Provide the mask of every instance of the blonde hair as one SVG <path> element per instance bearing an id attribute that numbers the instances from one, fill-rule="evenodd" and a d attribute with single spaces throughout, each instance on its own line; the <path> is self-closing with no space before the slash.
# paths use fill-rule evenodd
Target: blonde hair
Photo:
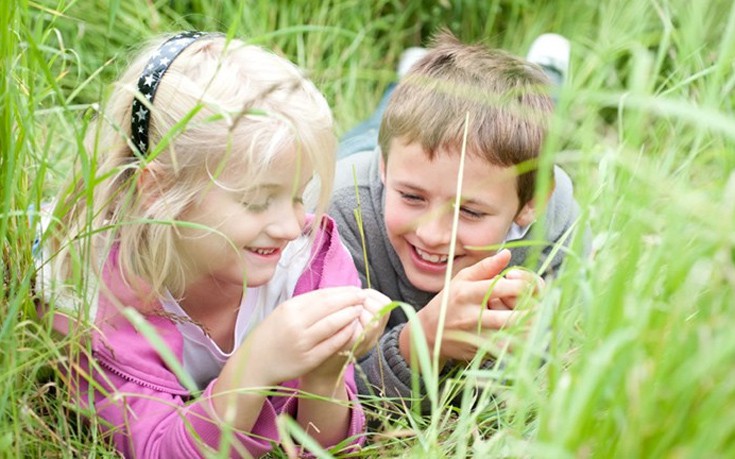
<path id="1" fill-rule="evenodd" d="M 143 158 L 130 147 L 131 109 L 139 78 L 150 57 L 168 37 L 156 39 L 130 65 L 115 85 L 103 116 L 97 118 L 85 141 L 85 149 L 92 157 L 101 156 L 93 180 L 98 181 L 91 200 L 84 198 L 90 184 L 83 179 L 76 180 L 65 200 L 60 201 L 56 212 L 66 223 L 66 240 L 57 243 L 61 250 L 83 250 L 83 240 L 90 236 L 97 241 L 90 246 L 100 247 L 99 241 L 120 242 L 120 262 L 124 273 L 138 276 L 147 282 L 154 293 L 160 295 L 167 289 L 176 295 L 183 292 L 185 281 L 183 264 L 175 248 L 176 218 L 201 196 L 224 169 L 242 171 L 240 178 L 243 188 L 257 180 L 280 153 L 295 148 L 301 164 L 309 164 L 322 184 L 314 222 L 318 222 L 328 203 L 333 179 L 336 143 L 331 112 L 324 97 L 291 62 L 259 47 L 218 35 L 206 35 L 192 43 L 174 60 L 160 81 L 151 110 L 149 133 L 150 152 Z M 149 165 L 156 183 L 155 198 L 139 194 L 137 185 L 141 171 Z"/>
<path id="2" fill-rule="evenodd" d="M 554 103 L 548 93 L 549 81 L 541 69 L 535 65 L 501 50 L 492 50 L 480 45 L 463 44 L 447 31 L 441 31 L 435 39 L 433 47 L 417 62 L 400 82 L 392 95 L 383 117 L 379 133 L 379 144 L 387 161 L 392 139 L 400 137 L 409 143 L 419 142 L 430 159 L 441 149 L 461 149 L 464 134 L 466 114 L 470 114 L 467 153 L 478 156 L 494 166 L 509 167 L 522 164 L 529 169 L 518 172 L 517 191 L 521 208 L 534 196 L 536 175 L 534 161 L 540 152 Z"/>

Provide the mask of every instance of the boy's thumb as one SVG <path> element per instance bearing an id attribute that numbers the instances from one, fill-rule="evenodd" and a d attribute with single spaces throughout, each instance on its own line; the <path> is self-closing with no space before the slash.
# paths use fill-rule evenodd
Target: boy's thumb
<path id="1" fill-rule="evenodd" d="M 500 274 L 507 266 L 511 258 L 511 253 L 509 249 L 504 249 L 494 255 L 483 259 L 473 265 L 466 268 L 459 273 L 457 277 L 462 277 L 463 279 L 472 281 L 477 280 L 483 280 L 490 279 Z"/>

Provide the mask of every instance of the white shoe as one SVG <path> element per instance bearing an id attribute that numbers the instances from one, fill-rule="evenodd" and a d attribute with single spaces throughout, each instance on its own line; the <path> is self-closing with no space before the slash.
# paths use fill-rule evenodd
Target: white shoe
<path id="1" fill-rule="evenodd" d="M 426 48 L 418 47 L 409 47 L 402 52 L 399 61 L 397 68 L 398 80 L 402 79 L 408 72 L 415 63 L 428 53 L 428 50 Z"/>
<path id="2" fill-rule="evenodd" d="M 530 62 L 534 63 L 542 67 L 547 74 L 560 86 L 566 78 L 569 66 L 571 47 L 569 40 L 561 35 L 553 33 L 547 33 L 541 35 L 534 40 L 527 54 L 526 59 Z"/>

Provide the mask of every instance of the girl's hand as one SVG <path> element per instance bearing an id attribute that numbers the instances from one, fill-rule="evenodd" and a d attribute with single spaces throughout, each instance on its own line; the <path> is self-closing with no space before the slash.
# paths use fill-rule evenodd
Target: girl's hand
<path id="1" fill-rule="evenodd" d="M 294 379 L 311 372 L 325 363 L 328 359 L 349 346 L 355 332 L 356 323 L 362 311 L 368 294 L 356 287 L 335 287 L 313 291 L 293 298 L 279 305 L 250 335 L 237 351 L 237 358 L 245 358 L 246 362 L 242 369 L 263 385 L 275 385 L 287 380 Z"/>
<path id="2" fill-rule="evenodd" d="M 382 293 L 372 289 L 365 289 L 366 297 L 364 304 L 364 308 L 359 319 L 359 326 L 356 331 L 359 333 L 354 337 L 354 355 L 358 358 L 364 355 L 374 347 L 382 334 L 386 325 L 391 311 L 386 311 L 379 315 L 379 314 L 392 300 Z"/>
<path id="3" fill-rule="evenodd" d="M 364 289 L 365 297 L 362 312 L 358 318 L 353 323 L 353 329 L 352 336 L 345 347 L 339 352 L 326 360 L 314 370 L 306 374 L 302 378 L 303 385 L 335 385 L 345 366 L 350 361 L 350 351 L 354 358 L 362 357 L 375 346 L 383 332 L 391 312 L 387 311 L 378 316 L 382 309 L 391 302 L 391 299 L 376 290 Z"/>
<path id="4" fill-rule="evenodd" d="M 358 319 L 353 322 L 353 335 L 343 350 L 329 358 L 322 364 L 301 379 L 306 383 L 324 383 L 328 381 L 334 385 L 350 358 L 349 352 L 353 353 L 354 358 L 359 358 L 373 348 L 382 334 L 390 314 L 387 310 L 382 316 L 378 316 L 382 309 L 391 302 L 390 298 L 375 290 L 364 289 L 365 297 L 362 311 Z"/>

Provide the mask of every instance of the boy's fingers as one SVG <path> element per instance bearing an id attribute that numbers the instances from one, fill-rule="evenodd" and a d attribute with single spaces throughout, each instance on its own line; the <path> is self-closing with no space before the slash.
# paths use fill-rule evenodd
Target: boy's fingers
<path id="1" fill-rule="evenodd" d="M 499 330 L 500 329 L 510 327 L 516 325 L 527 313 L 524 311 L 502 310 L 487 310 L 482 316 L 481 321 L 481 325 L 483 329 Z"/>
<path id="2" fill-rule="evenodd" d="M 491 298 L 488 302 L 488 308 L 494 310 L 511 310 L 515 307 L 515 302 L 508 301 L 504 301 L 499 298 Z"/>
<path id="3" fill-rule="evenodd" d="M 463 269 L 457 274 L 456 278 L 469 281 L 490 279 L 500 274 L 510 261 L 511 257 L 511 253 L 508 249 L 504 249 L 494 255 L 483 259 L 473 265 Z"/>
<path id="4" fill-rule="evenodd" d="M 535 284 L 531 283 L 524 279 L 515 279 L 499 278 L 492 287 L 492 291 L 490 295 L 491 298 L 518 297 L 535 290 Z"/>
<path id="5" fill-rule="evenodd" d="M 543 278 L 539 276 L 534 272 L 523 269 L 511 269 L 503 276 L 507 279 L 514 279 L 523 280 L 534 286 L 534 291 L 537 292 L 541 290 L 545 286 L 545 282 Z"/>
<path id="6" fill-rule="evenodd" d="M 471 282 L 467 282 L 462 285 L 461 292 L 458 292 L 455 298 L 455 308 L 462 304 L 475 306 L 486 305 L 493 299 L 500 298 L 507 298 L 520 296 L 533 287 L 527 281 L 501 278 Z"/>

